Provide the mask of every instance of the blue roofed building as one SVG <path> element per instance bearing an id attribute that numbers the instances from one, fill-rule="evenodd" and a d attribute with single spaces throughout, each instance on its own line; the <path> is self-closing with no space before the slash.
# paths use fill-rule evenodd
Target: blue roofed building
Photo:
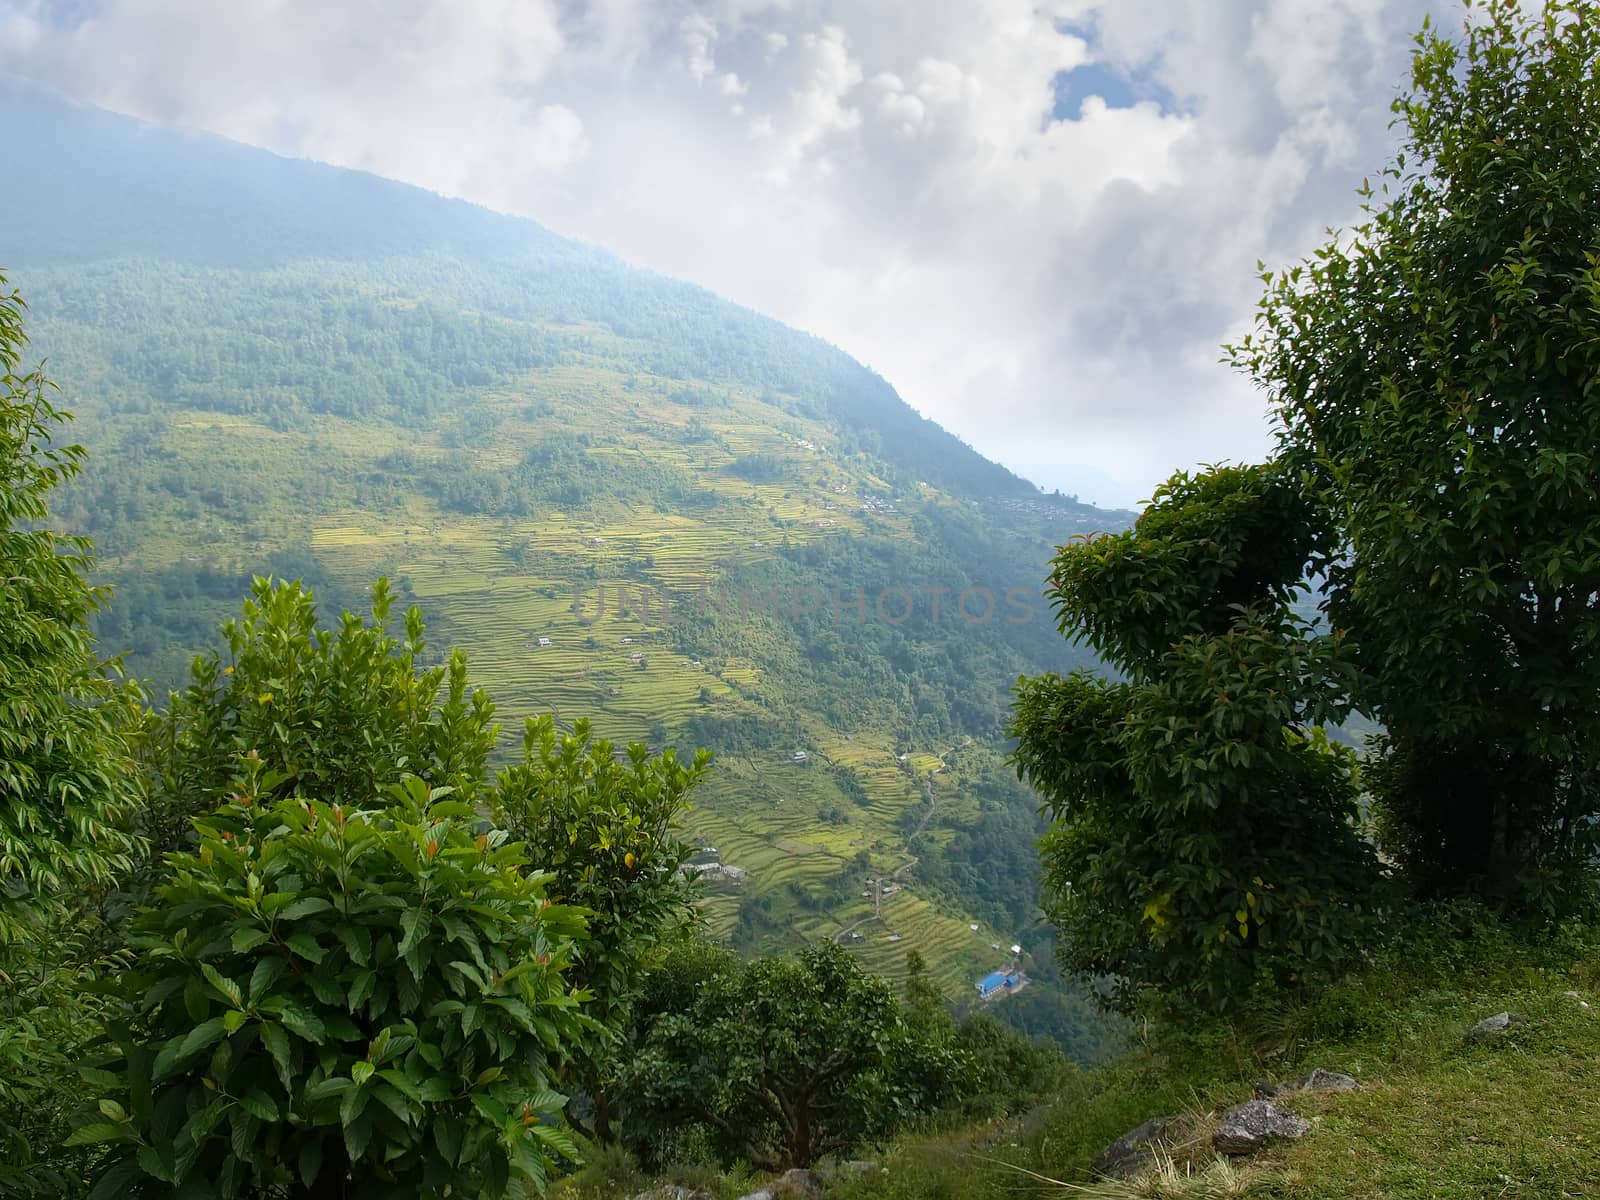
<path id="1" fill-rule="evenodd" d="M 975 984 L 980 997 L 985 999 L 1015 986 L 1019 978 L 1016 972 L 996 971 L 983 977 Z"/>

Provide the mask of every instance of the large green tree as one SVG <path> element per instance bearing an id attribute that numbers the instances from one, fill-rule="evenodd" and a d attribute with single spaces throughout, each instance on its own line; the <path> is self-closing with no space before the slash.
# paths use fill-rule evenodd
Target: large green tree
<path id="1" fill-rule="evenodd" d="M 1112 981 L 1111 998 L 1128 1008 L 1153 991 L 1165 1000 L 1227 1008 L 1261 985 L 1292 986 L 1347 962 L 1360 947 L 1376 864 L 1357 832 L 1353 754 L 1329 744 L 1320 726 L 1343 715 L 1350 674 L 1337 637 L 1313 630 L 1292 605 L 1307 572 L 1325 564 L 1330 541 L 1295 478 L 1276 468 L 1250 466 L 1172 477 L 1129 531 L 1070 543 L 1059 552 L 1051 585 L 1063 635 L 1090 643 L 1121 678 L 1048 674 L 1019 682 L 1013 728 L 1017 769 L 1041 792 L 1053 823 L 1043 842 L 1047 911 L 1059 929 L 1058 956 L 1071 971 Z"/>
<path id="2" fill-rule="evenodd" d="M 136 722 L 140 694 L 97 656 L 88 625 L 103 597 L 87 580 L 91 546 L 86 539 L 63 535 L 48 526 L 50 492 L 81 471 L 83 447 L 59 442 L 59 431 L 68 416 L 51 403 L 51 385 L 39 369 L 23 371 L 23 304 L 0 274 L 0 951 L 19 934 L 30 913 L 57 905 L 69 888 L 108 886 L 129 863 L 137 845 L 131 830 L 141 791 L 124 735 Z"/>
<path id="3" fill-rule="evenodd" d="M 808 948 L 789 958 L 762 958 L 740 967 L 732 956 L 691 946 L 663 972 L 644 1018 L 647 1032 L 626 1071 L 624 1097 L 630 1136 L 644 1142 L 690 1122 L 705 1125 L 726 1155 L 765 1168 L 808 1165 L 821 1154 L 843 1150 L 937 1107 L 952 1095 L 965 1065 L 961 1053 L 946 1037 L 909 1021 L 890 984 L 864 973 L 847 952 L 831 942 Z"/>
<path id="4" fill-rule="evenodd" d="M 1424 891 L 1478 890 L 1518 906 L 1559 907 L 1584 894 L 1595 851 L 1600 788 L 1600 318 L 1600 6 L 1589 0 L 1555 0 L 1536 9 L 1501 0 L 1472 5 L 1459 40 L 1426 27 L 1417 40 L 1410 87 L 1393 106 L 1402 147 L 1375 187 L 1365 189 L 1365 221 L 1289 271 L 1268 274 L 1256 332 L 1231 350 L 1233 361 L 1271 394 L 1285 464 L 1303 474 L 1343 534 L 1328 577 L 1328 615 L 1348 635 L 1361 669 L 1358 700 L 1387 730 L 1370 777 L 1383 812 L 1383 841 Z"/>
<path id="5" fill-rule="evenodd" d="M 97 655 L 88 626 L 102 598 L 88 580 L 89 541 L 60 534 L 49 525 L 51 492 L 80 471 L 84 450 L 59 439 L 67 415 L 52 404 L 52 386 L 39 369 L 24 369 L 23 303 L 0 273 L 0 1196 L 72 1195 L 81 1179 L 81 1160 L 59 1150 L 66 1115 L 76 1101 L 72 1055 L 94 1026 L 95 1002 L 80 991 L 82 982 L 103 967 L 119 965 L 88 910 L 93 894 L 107 890 L 139 853 L 134 827 L 141 789 L 127 738 L 139 718 L 140 693 Z"/>

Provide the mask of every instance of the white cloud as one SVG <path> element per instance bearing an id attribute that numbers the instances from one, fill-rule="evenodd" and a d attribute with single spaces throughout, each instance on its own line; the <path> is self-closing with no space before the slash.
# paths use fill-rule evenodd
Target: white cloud
<path id="1" fill-rule="evenodd" d="M 686 68 L 690 76 L 697 84 L 712 76 L 716 69 L 716 64 L 712 55 L 711 47 L 716 35 L 716 26 L 702 14 L 692 14 L 683 21 L 683 40 L 686 51 Z"/>
<path id="2" fill-rule="evenodd" d="M 1352 188 L 1387 157 L 1387 107 L 1424 11 L 1453 20 L 1450 0 L 1221 0 L 1201 6 L 1137 0 L 564 0 L 112 0 L 60 9 L 39 0 L 0 0 L 0 59 L 18 73 L 119 111 L 205 128 L 278 150 L 369 169 L 527 215 L 827 336 L 883 372 L 911 402 L 990 454 L 1015 461 L 1091 462 L 1124 479 L 1129 499 L 1177 465 L 1260 454 L 1268 443 L 1259 399 L 1216 363 L 1218 342 L 1242 328 L 1256 294 L 1255 261 L 1296 258 L 1356 212 Z M 1145 99 L 1086 100 L 1056 119 L 1057 76 L 1086 64 Z"/>

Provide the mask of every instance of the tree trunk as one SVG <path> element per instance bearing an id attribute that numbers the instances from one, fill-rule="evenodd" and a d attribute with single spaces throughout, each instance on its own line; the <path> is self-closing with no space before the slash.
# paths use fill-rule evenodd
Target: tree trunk
<path id="1" fill-rule="evenodd" d="M 805 1168 L 811 1165 L 814 1155 L 812 1143 L 813 1134 L 810 1105 L 807 1101 L 802 1101 L 795 1106 L 794 1123 L 791 1137 L 790 1156 L 792 1167 Z"/>
<path id="2" fill-rule="evenodd" d="M 1490 893 L 1498 900 L 1514 902 L 1520 887 L 1540 866 L 1544 840 L 1544 822 L 1554 806 L 1555 792 L 1553 772 L 1546 762 L 1533 762 L 1520 771 L 1507 772 L 1494 797 L 1492 809 L 1491 840 L 1488 868 Z"/>
<path id="3" fill-rule="evenodd" d="M 593 1139 L 603 1145 L 610 1145 L 616 1140 L 612 1127 L 612 1108 L 607 1090 L 602 1086 L 597 1086 L 591 1094 L 594 1107 L 593 1126 Z"/>

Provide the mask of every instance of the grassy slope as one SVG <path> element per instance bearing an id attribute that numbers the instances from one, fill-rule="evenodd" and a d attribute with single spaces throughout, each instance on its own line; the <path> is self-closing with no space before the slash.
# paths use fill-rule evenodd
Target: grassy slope
<path id="1" fill-rule="evenodd" d="M 974 1155 L 998 1157 L 1051 1178 L 1083 1184 L 1089 1159 L 1112 1138 L 1149 1117 L 1187 1110 L 1209 1115 L 1250 1096 L 1253 1082 L 1322 1066 L 1355 1075 L 1364 1084 L 1361 1093 L 1304 1095 L 1283 1102 L 1315 1123 L 1305 1140 L 1264 1154 L 1241 1168 L 1236 1194 L 1311 1200 L 1536 1197 L 1546 1200 L 1600 1194 L 1600 956 L 1594 948 L 1528 954 L 1500 944 L 1474 962 L 1457 960 L 1426 976 L 1397 962 L 1357 983 L 1330 990 L 1298 1018 L 1260 1038 L 1212 1038 L 1169 1057 L 1149 1049 L 1104 1072 L 1085 1073 L 1076 1092 L 1002 1130 L 906 1142 L 886 1159 L 891 1174 L 870 1194 L 888 1198 L 999 1194 L 1024 1181 L 1016 1172 L 978 1162 Z M 1529 1019 L 1497 1040 L 1471 1044 L 1463 1035 L 1477 1021 L 1504 1009 Z M 1203 1177 L 1170 1194 L 1201 1197 L 1225 1191 L 1203 1176 L 1211 1157 L 1201 1145 L 1194 1152 L 1193 1169 Z M 1124 1193 L 1162 1195 L 1154 1183 Z"/>
<path id="2" fill-rule="evenodd" d="M 1067 1092 L 1021 1117 L 905 1137 L 871 1155 L 885 1169 L 871 1178 L 830 1187 L 828 1200 L 938 1200 L 1019 1194 L 1210 1200 L 1249 1196 L 1272 1200 L 1555 1200 L 1600 1194 L 1600 938 L 1569 939 L 1557 948 L 1525 949 L 1500 934 L 1454 945 L 1441 941 L 1395 953 L 1363 978 L 1329 989 L 1293 1016 L 1254 1023 L 1248 1031 L 1216 1032 L 1148 1043 L 1107 1067 L 1081 1073 Z M 1314 1122 L 1305 1139 L 1220 1169 L 1203 1136 L 1177 1154 L 1174 1178 L 1151 1177 L 1125 1185 L 1095 1184 L 1087 1164 L 1113 1138 L 1151 1117 L 1189 1111 L 1210 1122 L 1225 1108 L 1251 1096 L 1254 1080 L 1295 1075 L 1316 1066 L 1348 1072 L 1363 1082 L 1360 1093 L 1305 1094 L 1280 1101 Z M 1507 1009 L 1528 1019 L 1492 1041 L 1469 1042 L 1465 1031 L 1482 1018 Z M 632 1193 L 607 1189 L 593 1172 L 568 1183 L 569 1195 L 595 1198 Z M 743 1178 L 715 1182 L 719 1195 L 739 1196 Z"/>

